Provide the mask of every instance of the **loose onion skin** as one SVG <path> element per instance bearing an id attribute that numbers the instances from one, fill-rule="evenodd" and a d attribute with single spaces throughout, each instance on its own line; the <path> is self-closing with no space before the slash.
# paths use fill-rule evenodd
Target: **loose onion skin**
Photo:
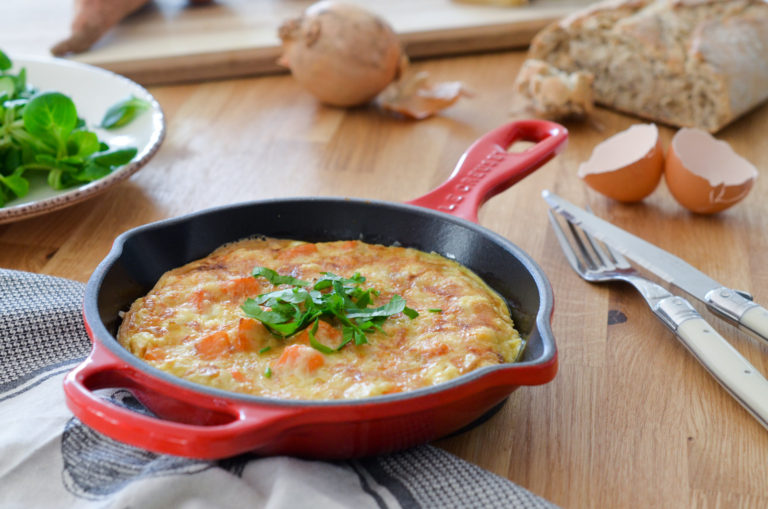
<path id="1" fill-rule="evenodd" d="M 390 26 L 382 19 L 366 10 L 355 6 L 333 1 L 322 1 L 309 7 L 301 17 L 285 21 L 279 29 L 278 35 L 282 39 L 284 52 L 279 63 L 288 67 L 299 84 L 322 102 L 334 106 L 346 107 L 364 104 L 372 100 L 398 77 L 403 54 L 398 38 Z"/>

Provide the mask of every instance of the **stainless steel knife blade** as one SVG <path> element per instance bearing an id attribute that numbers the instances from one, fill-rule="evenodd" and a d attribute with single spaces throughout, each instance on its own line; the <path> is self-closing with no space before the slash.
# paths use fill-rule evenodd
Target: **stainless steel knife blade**
<path id="1" fill-rule="evenodd" d="M 678 257 L 597 217 L 549 191 L 545 190 L 542 195 L 551 208 L 602 241 L 664 280 L 683 290 L 706 304 L 710 310 L 751 332 L 768 343 L 768 310 L 754 302 L 748 294 L 724 286 Z"/>

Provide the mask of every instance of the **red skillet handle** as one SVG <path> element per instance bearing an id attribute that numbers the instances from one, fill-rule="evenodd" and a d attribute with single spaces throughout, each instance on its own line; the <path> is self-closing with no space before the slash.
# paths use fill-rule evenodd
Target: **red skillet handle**
<path id="1" fill-rule="evenodd" d="M 505 190 L 547 162 L 564 149 L 567 143 L 568 133 L 566 128 L 556 123 L 542 120 L 523 120 L 504 125 L 490 132 L 474 142 L 462 156 L 449 179 L 433 191 L 408 203 L 441 211 L 476 222 L 478 209 L 489 198 Z M 507 152 L 507 148 L 517 141 L 531 141 L 537 144 L 522 152 L 514 153 Z"/>
<path id="2" fill-rule="evenodd" d="M 284 429 L 285 419 L 296 413 L 296 410 L 246 407 L 237 407 L 236 402 L 213 399 L 202 401 L 192 392 L 176 386 L 165 386 L 152 381 L 141 382 L 142 375 L 129 365 L 118 359 L 104 347 L 95 342 L 92 352 L 86 360 L 65 377 L 64 386 L 67 405 L 83 423 L 119 441 L 155 452 L 204 459 L 214 459 L 232 456 L 254 449 L 261 443 L 267 442 Z M 138 389 L 142 386 L 152 388 L 151 397 L 154 403 L 169 408 L 175 408 L 184 415 L 194 415 L 200 420 L 206 420 L 211 424 L 190 424 L 161 419 L 133 411 L 110 402 L 92 392 L 99 389 L 123 387 Z"/>

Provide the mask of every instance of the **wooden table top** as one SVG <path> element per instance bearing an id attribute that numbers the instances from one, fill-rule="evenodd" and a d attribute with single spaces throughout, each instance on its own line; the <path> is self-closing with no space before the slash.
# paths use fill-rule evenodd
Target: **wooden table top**
<path id="1" fill-rule="evenodd" d="M 594 123 L 569 123 L 570 143 L 566 151 L 541 169 L 487 203 L 480 213 L 480 223 L 516 243 L 540 264 L 552 282 L 557 303 L 552 323 L 559 351 L 560 369 L 553 383 L 516 390 L 501 411 L 478 428 L 435 444 L 565 507 L 768 507 L 768 433 L 710 377 L 665 327 L 650 313 L 641 297 L 626 285 L 590 286 L 569 268 L 548 223 L 541 191 L 548 188 L 580 206 L 589 204 L 596 214 L 680 256 L 727 285 L 751 292 L 759 303 L 768 301 L 768 110 L 767 104 L 717 134 L 758 167 L 761 174 L 751 194 L 741 203 L 720 215 L 707 217 L 688 214 L 672 198 L 663 183 L 642 205 L 618 205 L 587 188 L 576 175 L 576 169 L 600 140 L 640 120 L 598 109 Z M 416 62 L 438 79 L 463 81 L 476 93 L 436 117 L 422 121 L 405 121 L 387 116 L 370 107 L 343 111 L 320 106 L 287 75 L 150 88 L 167 114 L 168 135 L 154 159 L 131 179 L 90 200 L 47 215 L 0 226 L 0 266 L 86 281 L 119 233 L 145 223 L 232 202 L 291 196 L 330 195 L 405 201 L 428 191 L 448 177 L 461 153 L 480 135 L 512 119 L 510 86 L 525 56 L 521 51 Z M 761 372 L 768 375 L 768 347 L 716 318 L 697 304 L 698 309 Z M 661 128 L 665 148 L 674 131 Z"/>

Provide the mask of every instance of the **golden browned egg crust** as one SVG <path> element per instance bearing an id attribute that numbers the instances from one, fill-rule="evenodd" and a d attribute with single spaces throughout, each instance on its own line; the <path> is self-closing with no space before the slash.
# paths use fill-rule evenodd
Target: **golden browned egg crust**
<path id="1" fill-rule="evenodd" d="M 165 273 L 146 297 L 136 300 L 125 315 L 117 339 L 128 350 L 151 365 L 179 377 L 215 388 L 255 395 L 306 400 L 354 399 L 412 390 L 443 382 L 481 367 L 516 361 L 522 349 L 523 342 L 515 329 L 505 302 L 476 275 L 453 260 L 413 249 L 369 244 L 357 241 L 313 243 L 281 239 L 262 238 L 245 240 L 225 245 L 204 258 Z M 250 274 L 257 265 L 310 282 L 318 280 L 325 271 L 348 278 L 358 273 L 366 278 L 362 288 L 375 288 L 379 293 L 371 306 L 380 306 L 398 294 L 420 315 L 412 319 L 400 312 L 381 322 L 381 330 L 367 334 L 367 344 L 349 343 L 335 353 L 322 353 L 310 345 L 307 329 L 285 339 L 273 334 L 259 321 L 247 316 L 241 307 L 246 299 L 281 288 Z M 342 336 L 340 324 L 321 321 L 315 335 L 317 342 L 338 346 Z"/>

